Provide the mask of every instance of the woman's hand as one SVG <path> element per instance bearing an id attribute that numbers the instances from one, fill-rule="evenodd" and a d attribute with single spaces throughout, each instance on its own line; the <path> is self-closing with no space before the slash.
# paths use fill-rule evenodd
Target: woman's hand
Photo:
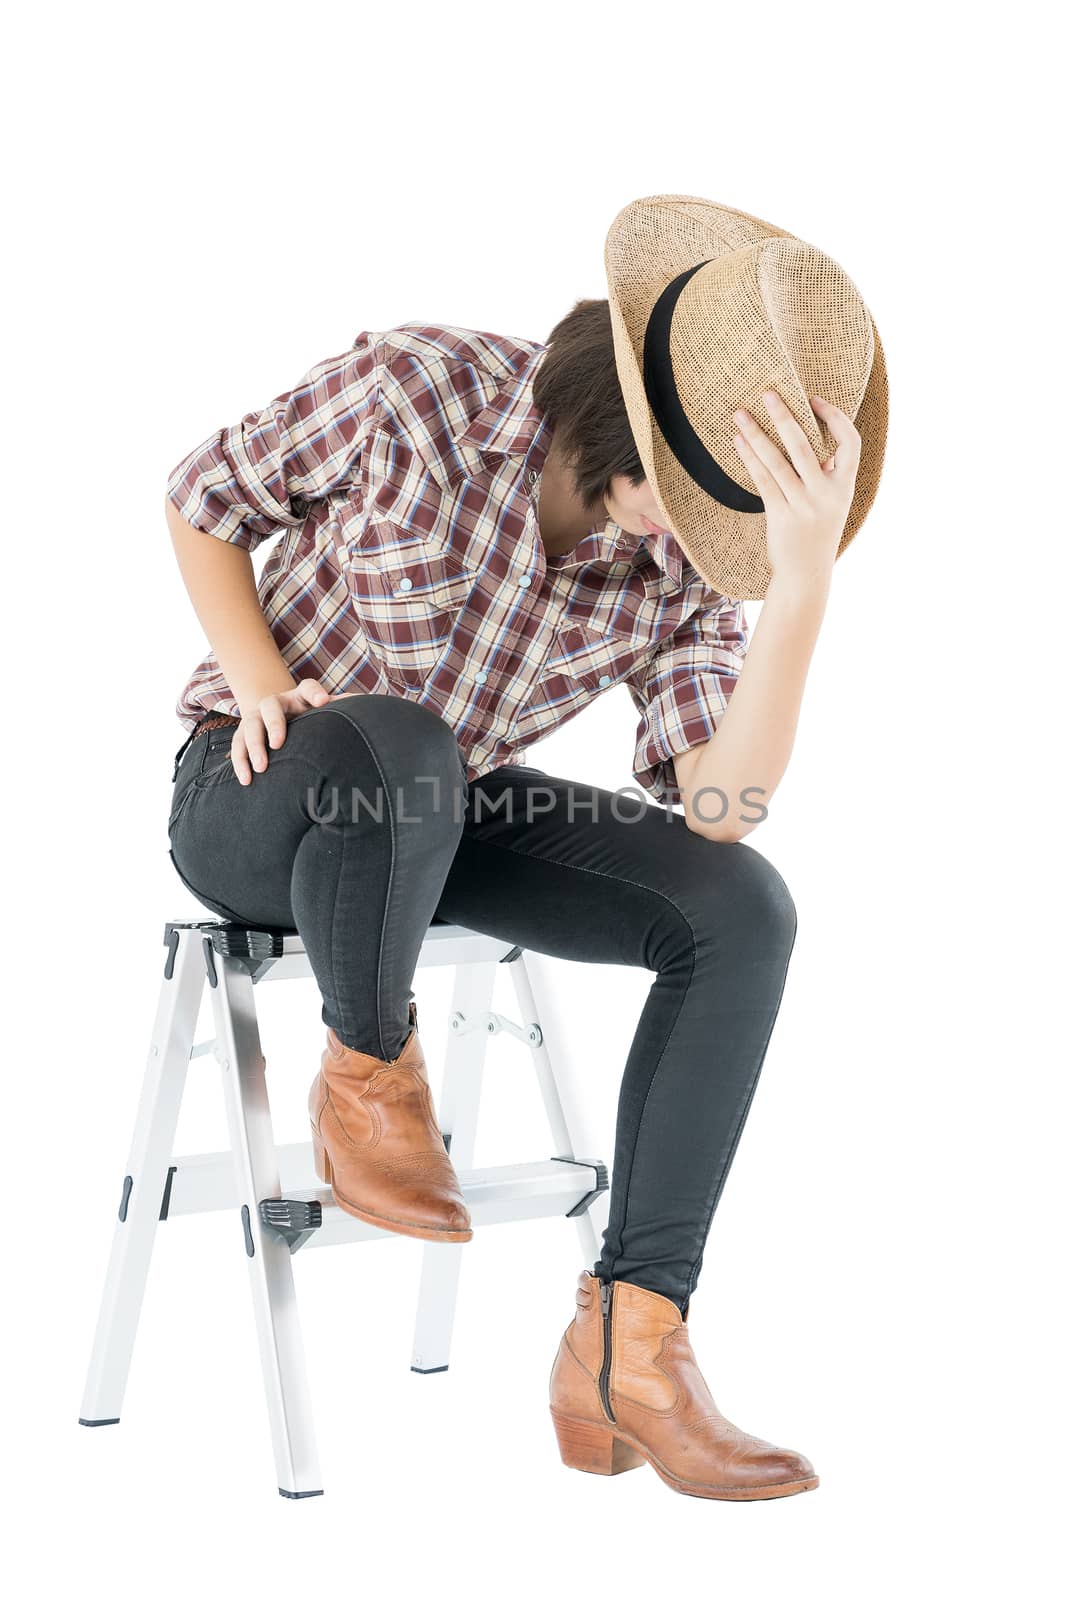
<path id="1" fill-rule="evenodd" d="M 776 586 L 791 588 L 829 583 L 853 496 L 861 449 L 860 433 L 844 411 L 817 396 L 809 396 L 813 411 L 829 428 L 837 447 L 827 463 L 821 465 L 801 426 L 782 398 L 773 389 L 761 396 L 791 456 L 789 460 L 745 409 L 733 414 L 739 430 L 733 441 L 765 505 L 767 554 Z"/>
<path id="2" fill-rule="evenodd" d="M 323 705 L 333 698 L 317 679 L 303 679 L 290 689 L 268 695 L 258 701 L 253 711 L 243 715 L 231 741 L 230 756 L 238 781 L 243 785 L 251 784 L 253 772 L 265 771 L 268 764 L 267 746 L 277 750 L 285 741 L 288 720 L 311 708 Z"/>

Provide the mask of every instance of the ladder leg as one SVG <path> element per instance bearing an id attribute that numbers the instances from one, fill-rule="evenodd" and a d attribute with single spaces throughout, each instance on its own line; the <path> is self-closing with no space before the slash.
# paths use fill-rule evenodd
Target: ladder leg
<path id="1" fill-rule="evenodd" d="M 272 1126 L 251 974 L 244 958 L 214 956 L 218 983 L 211 991 L 238 1196 L 239 1231 L 235 1246 L 244 1249 L 247 1259 L 280 1494 L 290 1499 L 322 1494 L 312 1412 L 289 1247 L 281 1235 L 261 1224 L 258 1201 L 281 1196 L 278 1160 Z"/>
<path id="2" fill-rule="evenodd" d="M 466 1033 L 449 1032 L 438 1112 L 441 1128 L 447 1139 L 450 1156 L 457 1172 L 472 1168 L 488 1036 L 484 1028 Z M 429 1373 L 447 1370 L 464 1246 L 427 1242 L 424 1247 L 411 1367 L 414 1372 Z M 497 961 L 462 964 L 456 968 L 451 1013 L 469 1017 L 492 1008 Z"/>
<path id="3" fill-rule="evenodd" d="M 591 1154 L 575 1090 L 576 1078 L 567 1044 L 566 1024 L 555 1006 L 550 973 L 550 958 L 535 952 L 526 951 L 508 964 L 523 1025 L 540 1027 L 542 1043 L 531 1051 L 557 1155 L 566 1158 Z M 577 1230 L 582 1265 L 590 1268 L 599 1254 L 603 1225 L 599 1217 L 602 1195 L 587 1210 L 573 1219 Z"/>
<path id="4" fill-rule="evenodd" d="M 176 947 L 169 951 L 159 998 L 90 1361 L 79 1420 L 86 1426 L 99 1426 L 119 1420 L 173 1150 L 176 1129 L 205 978 L 205 968 L 199 929 L 175 929 Z"/>

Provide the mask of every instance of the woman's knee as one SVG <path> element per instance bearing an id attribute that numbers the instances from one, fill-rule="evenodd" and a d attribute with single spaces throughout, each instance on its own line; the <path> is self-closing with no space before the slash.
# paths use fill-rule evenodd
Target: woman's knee
<path id="1" fill-rule="evenodd" d="M 760 852 L 743 842 L 725 845 L 710 844 L 710 852 L 690 881 L 697 935 L 705 934 L 721 948 L 723 937 L 741 947 L 756 947 L 765 953 L 776 947 L 787 957 L 793 947 L 797 926 L 797 914 L 793 897 L 780 872 Z"/>
<path id="2" fill-rule="evenodd" d="M 382 791 L 376 801 L 394 811 L 402 805 L 407 816 L 462 812 L 466 802 L 465 762 L 451 727 L 432 709 L 397 696 L 368 694 L 343 698 L 306 712 L 290 726 L 290 733 L 320 780 L 353 797 L 351 803 L 372 803 L 367 790 Z"/>

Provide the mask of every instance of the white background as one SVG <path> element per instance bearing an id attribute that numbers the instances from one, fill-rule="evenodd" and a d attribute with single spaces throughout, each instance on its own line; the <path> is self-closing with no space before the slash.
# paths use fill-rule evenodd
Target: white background
<path id="1" fill-rule="evenodd" d="M 165 7 L 56 5 L 18 19 L 4 101 L 9 280 L 5 404 L 6 888 L 4 1186 L 8 1259 L 4 1414 L 8 1559 L 27 1563 L 18 1593 L 73 1592 L 97 1581 L 111 1595 L 393 1592 L 779 1595 L 1050 1594 L 1060 1581 L 1051 1518 L 1062 1505 L 1062 919 L 1061 786 L 1062 258 L 1053 49 L 1037 7 L 704 5 L 361 7 L 195 4 Z M 79 1429 L 79 1402 L 158 985 L 165 919 L 202 913 L 175 877 L 165 850 L 176 695 L 204 646 L 171 555 L 162 507 L 167 473 L 196 442 L 279 392 L 362 330 L 422 318 L 542 339 L 579 296 L 603 294 L 602 236 L 627 201 L 652 192 L 696 193 L 767 217 L 838 258 L 875 312 L 888 356 L 892 411 L 885 475 L 875 510 L 837 568 L 789 772 L 757 842 L 792 887 L 799 937 L 763 1080 L 711 1233 L 690 1321 L 696 1354 L 722 1408 L 744 1428 L 808 1453 L 823 1479 L 817 1493 L 744 1507 L 679 1497 L 646 1470 L 606 1480 L 562 1468 L 546 1411 L 546 1382 L 580 1265 L 569 1224 L 546 1222 L 486 1230 L 467 1247 L 454 1362 L 447 1377 L 407 1372 L 420 1246 L 310 1252 L 295 1262 L 328 1493 L 292 1504 L 276 1496 L 239 1227 L 231 1215 L 178 1220 L 161 1233 L 120 1428 Z M 649 974 L 560 966 L 590 1120 L 610 1155 L 617 1082 Z M 279 1134 L 296 1139 L 322 1039 L 315 994 L 283 985 L 263 993 L 265 1044 Z M 535 764 L 611 787 L 627 783 L 635 713 L 619 689 L 538 748 Z M 479 1159 L 540 1157 L 550 1149 L 522 1050 L 502 1043 L 489 1082 Z M 214 1067 L 196 1063 L 178 1149 L 216 1147 L 224 1128 Z M 436 1068 L 446 991 L 422 982 L 419 1017 Z"/>

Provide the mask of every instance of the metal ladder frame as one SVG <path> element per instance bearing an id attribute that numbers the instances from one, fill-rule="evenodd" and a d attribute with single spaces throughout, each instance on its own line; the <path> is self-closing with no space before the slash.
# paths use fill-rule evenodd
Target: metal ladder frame
<path id="1" fill-rule="evenodd" d="M 396 1238 L 341 1211 L 314 1173 L 310 1144 L 275 1145 L 254 992 L 260 982 L 313 977 L 299 937 L 228 922 L 167 922 L 166 961 L 79 1420 L 88 1427 L 118 1423 L 158 1224 L 184 1214 L 234 1209 L 240 1217 L 239 1242 L 247 1261 L 280 1495 L 292 1499 L 320 1495 L 322 1487 L 291 1258 L 298 1248 Z M 589 1210 L 609 1186 L 605 1163 L 574 1154 L 584 1147 L 559 1020 L 553 1011 L 545 958 L 453 924 L 430 926 L 417 965 L 456 967 L 438 1116 L 475 1227 L 556 1215 L 574 1219 L 583 1266 L 593 1265 L 600 1235 Z M 556 1151 L 550 1160 L 471 1170 L 488 1041 L 503 1032 L 522 1038 L 530 1050 Z M 425 1243 L 411 1369 L 422 1374 L 447 1370 L 462 1258 L 462 1245 Z M 228 1151 L 179 1157 L 173 1147 L 189 1062 L 212 1053 L 221 1070 L 230 1139 Z M 492 1010 L 496 973 L 502 964 L 510 971 L 521 1022 L 514 1022 Z M 195 1036 L 205 984 L 210 994 L 216 1035 L 198 1044 Z"/>

